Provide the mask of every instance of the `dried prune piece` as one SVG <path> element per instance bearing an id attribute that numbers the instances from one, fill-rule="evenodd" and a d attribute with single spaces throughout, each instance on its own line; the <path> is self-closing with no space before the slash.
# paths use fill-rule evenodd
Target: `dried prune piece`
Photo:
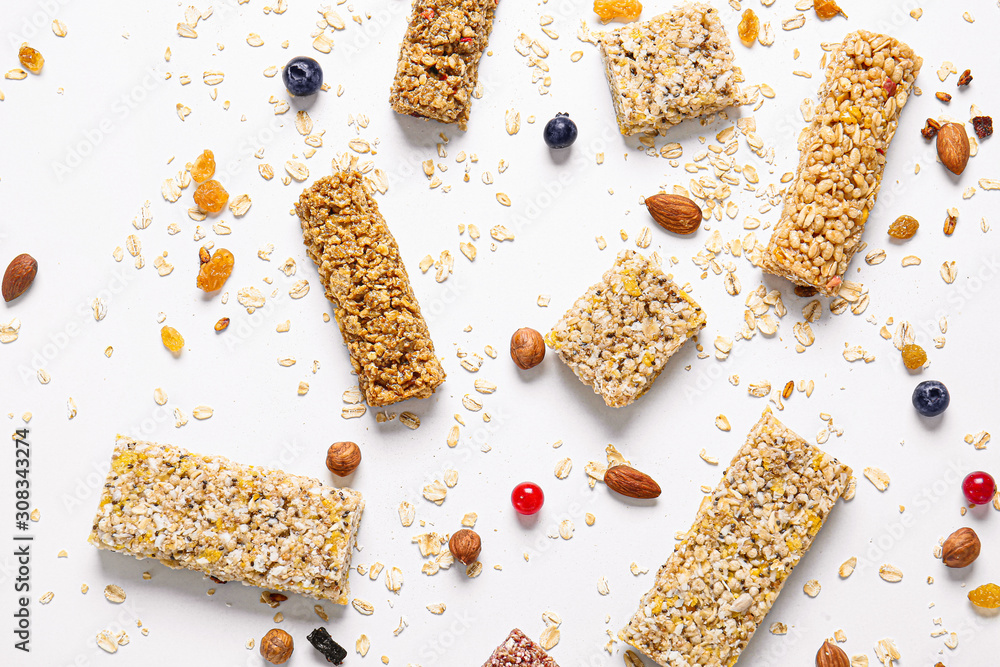
<path id="1" fill-rule="evenodd" d="M 326 658 L 327 662 L 340 666 L 347 655 L 347 651 L 333 640 L 325 627 L 320 627 L 313 630 L 306 638 L 314 648 L 315 648 Z"/>
<path id="2" fill-rule="evenodd" d="M 979 139 L 989 138 L 993 133 L 993 122 L 991 116 L 977 116 L 972 119 L 973 128 L 976 134 Z"/>

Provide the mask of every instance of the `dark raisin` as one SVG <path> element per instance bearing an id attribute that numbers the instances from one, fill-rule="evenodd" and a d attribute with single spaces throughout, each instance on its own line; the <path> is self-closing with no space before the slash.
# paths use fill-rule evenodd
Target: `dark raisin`
<path id="1" fill-rule="evenodd" d="M 315 648 L 326 658 L 327 662 L 340 666 L 347 655 L 347 651 L 332 639 L 325 627 L 319 627 L 311 632 L 306 638 L 314 648 Z"/>
<path id="2" fill-rule="evenodd" d="M 988 116 L 977 116 L 972 119 L 973 127 L 978 138 L 983 139 L 990 137 L 993 132 L 993 125 L 992 118 Z"/>
<path id="3" fill-rule="evenodd" d="M 796 285 L 794 288 L 794 292 L 796 296 L 803 297 L 809 297 L 813 296 L 819 292 L 816 287 Z"/>
<path id="4" fill-rule="evenodd" d="M 958 80 L 957 85 L 960 87 L 969 85 L 973 79 L 970 69 L 966 69 L 960 76 Z"/>

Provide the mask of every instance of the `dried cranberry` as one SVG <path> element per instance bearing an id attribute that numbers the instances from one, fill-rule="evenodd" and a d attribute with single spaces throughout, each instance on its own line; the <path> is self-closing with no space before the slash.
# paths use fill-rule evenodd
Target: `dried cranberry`
<path id="1" fill-rule="evenodd" d="M 888 96 L 892 97 L 896 95 L 897 84 L 893 81 L 891 79 L 887 78 L 883 85 L 884 90 L 887 92 Z"/>

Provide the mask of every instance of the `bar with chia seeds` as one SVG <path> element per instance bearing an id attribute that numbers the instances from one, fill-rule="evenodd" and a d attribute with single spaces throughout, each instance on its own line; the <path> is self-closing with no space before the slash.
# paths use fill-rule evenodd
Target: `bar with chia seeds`
<path id="1" fill-rule="evenodd" d="M 300 219 L 308 254 L 317 265 L 328 299 L 335 305 L 335 316 L 348 349 L 352 365 L 359 378 L 359 385 L 369 406 L 384 406 L 408 399 L 429 397 L 445 378 L 445 372 L 437 356 L 396 242 L 365 185 L 361 174 L 356 171 L 341 171 L 317 181 L 303 192 L 295 206 Z"/>
<path id="2" fill-rule="evenodd" d="M 847 490 L 853 470 L 804 440 L 774 418 L 769 408 L 751 431 L 745 444 L 736 454 L 713 493 L 705 497 L 690 529 L 658 572 L 652 589 L 641 598 L 639 609 L 618 637 L 664 667 L 732 667 L 764 620 L 788 578 L 812 544 L 839 497 Z"/>
<path id="3" fill-rule="evenodd" d="M 580 297 L 546 336 L 546 342 L 573 371 L 581 381 L 590 386 L 612 407 L 627 406 L 648 391 L 670 357 L 705 326 L 706 318 L 700 306 L 677 286 L 657 263 L 632 250 L 625 250 L 619 254 L 613 267 L 604 274 L 601 281 L 591 287 Z"/>
<path id="4" fill-rule="evenodd" d="M 528 638 L 521 630 L 514 628 L 503 643 L 499 645 L 482 667 L 558 667 L 557 663 L 537 644 Z"/>
<path id="5" fill-rule="evenodd" d="M 223 457 L 192 454 L 181 448 L 118 436 L 89 541 L 94 546 L 144 559 L 155 558 L 168 567 L 191 569 L 216 578 L 346 604 L 350 598 L 349 576 L 352 551 L 364 506 L 361 494 L 353 490 L 332 488 L 315 479 L 233 462 Z"/>
<path id="6" fill-rule="evenodd" d="M 479 62 L 488 44 L 497 0 L 414 0 L 410 22 L 400 47 L 397 69 L 390 96 L 390 105 L 398 113 L 446 123 L 458 123 L 461 130 L 466 129 L 472 98 L 478 83 Z"/>
<path id="7" fill-rule="evenodd" d="M 776 224 L 767 247 L 755 259 L 764 270 L 831 297 L 838 292 L 854 253 L 862 246 L 861 236 L 880 189 L 888 147 L 897 129 L 899 116 L 912 91 L 923 60 L 908 46 L 891 37 L 862 30 L 849 34 L 828 56 L 826 76 L 812 122 L 799 137 L 800 160 L 794 179 L 788 186 L 780 221 Z"/>
<path id="8" fill-rule="evenodd" d="M 664 134 L 671 127 L 685 120 L 712 115 L 744 101 L 738 83 L 743 81 L 742 70 L 734 64 L 734 53 L 717 9 L 703 3 L 689 3 L 646 21 L 631 23 L 606 32 L 596 33 L 620 131 L 624 136 L 637 133 Z"/>

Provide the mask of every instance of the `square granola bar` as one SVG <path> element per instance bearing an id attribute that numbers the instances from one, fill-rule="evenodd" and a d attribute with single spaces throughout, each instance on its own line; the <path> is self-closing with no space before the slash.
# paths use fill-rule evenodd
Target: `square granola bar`
<path id="1" fill-rule="evenodd" d="M 663 134 L 671 127 L 687 119 L 707 116 L 742 103 L 742 95 L 737 84 L 743 80 L 742 70 L 735 66 L 733 50 L 717 9 L 702 3 L 689 3 L 647 21 L 632 23 L 597 35 L 620 131 L 624 136 L 641 132 Z"/>
<path id="2" fill-rule="evenodd" d="M 572 306 L 546 337 L 546 342 L 585 384 L 589 385 L 612 407 L 622 407 L 630 404 L 648 390 L 671 356 L 705 326 L 705 315 L 700 306 L 679 288 L 657 263 L 632 250 L 625 250 L 619 254 L 613 267 Z"/>
<path id="3" fill-rule="evenodd" d="M 809 549 L 836 502 L 848 486 L 853 470 L 804 440 L 775 419 L 768 408 L 751 431 L 745 444 L 736 454 L 713 493 L 705 497 L 689 531 L 657 574 L 653 588 L 642 597 L 639 609 L 618 637 L 639 650 L 664 667 L 732 667 L 764 620 L 791 573 Z"/>

